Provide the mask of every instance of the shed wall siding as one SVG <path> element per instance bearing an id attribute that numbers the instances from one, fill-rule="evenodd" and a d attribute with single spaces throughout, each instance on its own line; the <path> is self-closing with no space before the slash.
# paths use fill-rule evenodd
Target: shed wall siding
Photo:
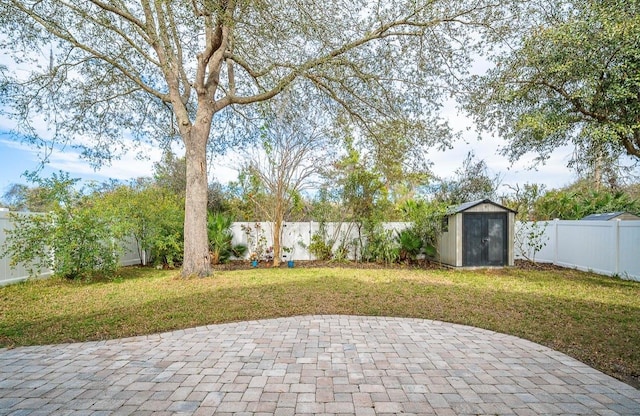
<path id="1" fill-rule="evenodd" d="M 442 232 L 439 237 L 438 252 L 439 261 L 445 264 L 455 265 L 456 247 L 456 230 L 454 216 L 448 216 L 447 219 L 448 224 L 446 232 Z"/>

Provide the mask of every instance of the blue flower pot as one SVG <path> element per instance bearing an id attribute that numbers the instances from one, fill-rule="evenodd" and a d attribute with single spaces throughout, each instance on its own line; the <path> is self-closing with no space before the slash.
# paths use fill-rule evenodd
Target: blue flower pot
<path id="1" fill-rule="evenodd" d="M 258 261 L 256 260 L 252 260 L 251 262 L 251 266 L 255 268 L 256 267 L 258 267 Z"/>
<path id="2" fill-rule="evenodd" d="M 294 266 L 294 262 L 293 260 L 289 260 L 287 263 L 288 268 L 293 268 Z"/>

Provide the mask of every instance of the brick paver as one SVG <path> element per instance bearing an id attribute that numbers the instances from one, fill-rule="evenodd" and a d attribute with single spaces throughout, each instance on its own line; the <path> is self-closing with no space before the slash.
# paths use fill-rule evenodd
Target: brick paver
<path id="1" fill-rule="evenodd" d="M 303 316 L 297 317 L 209 326 L 160 334 L 118 340 L 0 350 L 0 415 L 124 415 L 128 414 L 231 415 L 393 415 L 523 415 L 546 414 L 579 415 L 640 415 L 640 391 L 558 352 L 522 339 L 475 328 L 427 320 L 394 318 L 339 316 Z"/>

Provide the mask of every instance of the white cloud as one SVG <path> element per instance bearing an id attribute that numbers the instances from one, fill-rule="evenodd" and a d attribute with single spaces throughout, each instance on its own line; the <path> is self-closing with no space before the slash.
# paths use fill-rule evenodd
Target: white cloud
<path id="1" fill-rule="evenodd" d="M 541 183 L 546 185 L 548 189 L 562 187 L 569 184 L 575 180 L 575 175 L 567 166 L 569 160 L 572 155 L 572 148 L 568 146 L 558 148 L 544 164 L 539 164 L 533 168 L 535 155 L 526 155 L 512 164 L 507 157 L 499 153 L 500 149 L 508 144 L 504 139 L 487 134 L 483 134 L 481 139 L 479 138 L 472 119 L 456 109 L 455 100 L 451 99 L 444 104 L 442 115 L 456 131 L 462 132 L 462 139 L 454 143 L 454 147 L 443 152 L 431 152 L 427 156 L 433 163 L 433 173 L 440 177 L 445 178 L 453 176 L 456 169 L 460 168 L 469 151 L 473 151 L 477 159 L 485 161 L 491 174 L 501 174 L 503 187 L 502 191 L 507 192 L 506 185 L 511 185 L 528 183 Z"/>
<path id="2" fill-rule="evenodd" d="M 113 179 L 124 180 L 146 176 L 151 176 L 153 167 L 153 162 L 159 160 L 159 154 L 155 157 L 150 156 L 161 151 L 157 149 L 150 148 L 145 150 L 150 157 L 150 160 L 136 158 L 136 153 L 128 153 L 124 155 L 119 159 L 112 161 L 110 165 L 95 170 L 88 161 L 81 158 L 80 154 L 74 151 L 56 152 L 50 158 L 49 166 L 57 170 L 61 170 L 84 176 L 96 176 Z"/>
<path id="3" fill-rule="evenodd" d="M 34 153 L 34 151 L 33 147 L 28 145 L 28 144 L 15 141 L 12 140 L 0 139 L 0 145 L 14 149 Z"/>
<path id="4" fill-rule="evenodd" d="M 151 176 L 154 162 L 161 158 L 161 150 L 149 145 L 141 145 L 136 151 L 126 153 L 119 159 L 113 160 L 111 164 L 96 170 L 87 160 L 83 159 L 78 151 L 68 148 L 61 150 L 54 148 L 48 158 L 47 169 L 69 172 L 71 176 L 90 177 L 94 179 L 114 179 L 125 180 L 143 176 Z M 22 170 L 36 167 L 42 159 L 42 151 L 36 147 L 28 144 L 10 140 L 0 139 L 0 145 L 6 147 L 20 151 L 23 156 L 21 164 L 25 166 Z M 137 154 L 145 154 L 145 159 L 138 158 Z"/>

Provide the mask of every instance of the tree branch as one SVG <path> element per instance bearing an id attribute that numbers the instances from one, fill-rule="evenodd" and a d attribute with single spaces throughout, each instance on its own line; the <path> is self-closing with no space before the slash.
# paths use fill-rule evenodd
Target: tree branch
<path id="1" fill-rule="evenodd" d="M 30 17 L 51 34 L 58 38 L 67 42 L 76 48 L 83 51 L 97 59 L 105 62 L 117 69 L 123 76 L 140 86 L 146 92 L 161 100 L 165 101 L 169 100 L 169 96 L 158 91 L 146 84 L 140 77 L 133 73 L 130 69 L 125 67 L 121 62 L 79 41 L 70 33 L 61 29 L 53 22 L 43 17 L 31 10 L 26 8 L 20 1 L 12 0 L 12 5 Z"/>

